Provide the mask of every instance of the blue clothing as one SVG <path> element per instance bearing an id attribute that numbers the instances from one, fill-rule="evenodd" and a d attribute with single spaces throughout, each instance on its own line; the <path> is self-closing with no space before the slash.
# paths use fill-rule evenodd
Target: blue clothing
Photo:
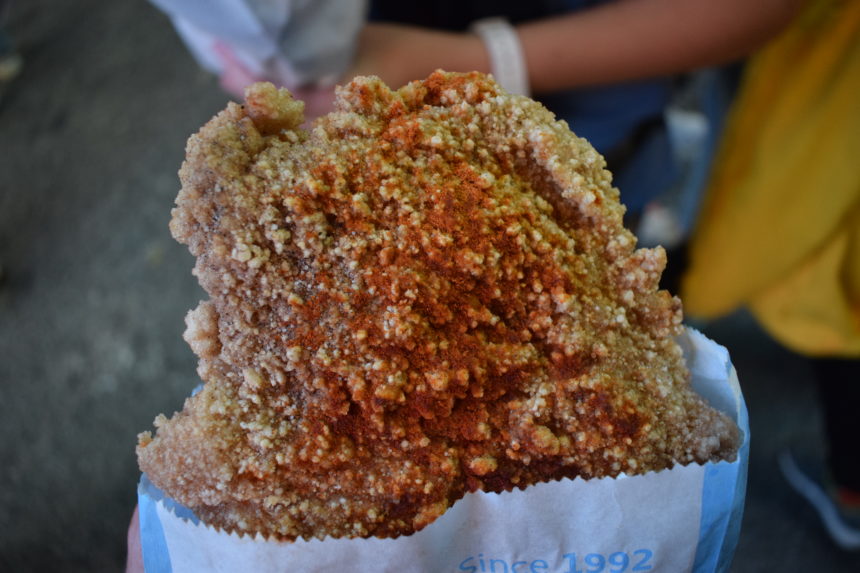
<path id="1" fill-rule="evenodd" d="M 587 139 L 606 159 L 623 202 L 631 213 L 639 213 L 646 204 L 671 186 L 678 174 L 663 116 L 672 94 L 673 77 L 662 77 L 645 80 L 560 92 L 534 96 L 569 125 L 574 133 Z M 501 15 L 514 24 L 588 8 L 606 1 L 572 0 L 531 0 L 527 2 L 506 0 L 439 0 L 432 2 L 410 3 L 399 0 L 371 0 L 371 19 L 463 32 L 474 20 Z"/>

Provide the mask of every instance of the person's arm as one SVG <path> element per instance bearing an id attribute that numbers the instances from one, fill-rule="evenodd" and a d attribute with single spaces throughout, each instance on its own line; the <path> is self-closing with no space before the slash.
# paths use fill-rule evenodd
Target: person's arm
<path id="1" fill-rule="evenodd" d="M 665 75 L 728 62 L 750 53 L 788 23 L 800 4 L 798 0 L 656 0 L 619 0 L 584 11 L 519 26 L 518 30 L 533 92 L 540 93 L 575 87 Z"/>
<path id="2" fill-rule="evenodd" d="M 517 31 L 524 54 L 532 93 L 544 93 L 586 85 L 601 84 L 683 72 L 697 68 L 731 61 L 752 51 L 788 23 L 802 0 L 618 0 L 586 10 L 519 25 Z M 473 34 L 443 32 L 390 24 L 368 24 L 362 32 L 356 62 L 348 76 L 368 74 L 378 75 L 391 86 L 398 87 L 440 68 L 450 71 L 491 71 L 488 54 L 481 40 Z"/>
<path id="3" fill-rule="evenodd" d="M 583 86 L 610 83 L 677 73 L 734 60 L 753 51 L 788 23 L 804 0 L 619 0 L 581 11 L 522 24 L 516 30 L 523 52 L 532 93 L 546 93 Z M 354 63 L 339 81 L 344 84 L 357 75 L 377 75 L 394 89 L 414 80 L 425 77 L 438 68 L 454 72 L 491 72 L 490 58 L 482 39 L 475 34 L 450 32 L 395 24 L 369 23 L 362 30 Z M 239 98 L 244 87 L 253 81 L 266 79 L 287 87 L 307 103 L 306 116 L 311 119 L 330 110 L 334 89 L 290 85 L 281 78 L 253 78 L 230 53 L 222 53 L 222 87 Z"/>

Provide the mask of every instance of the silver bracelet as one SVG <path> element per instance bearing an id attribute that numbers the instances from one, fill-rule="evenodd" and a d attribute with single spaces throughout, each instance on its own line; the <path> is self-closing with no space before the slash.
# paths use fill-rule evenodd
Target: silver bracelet
<path id="1" fill-rule="evenodd" d="M 470 30 L 481 38 L 485 45 L 489 54 L 492 73 L 498 83 L 509 93 L 530 96 L 530 89 L 524 54 L 515 28 L 504 18 L 494 17 L 476 21 L 470 26 Z"/>

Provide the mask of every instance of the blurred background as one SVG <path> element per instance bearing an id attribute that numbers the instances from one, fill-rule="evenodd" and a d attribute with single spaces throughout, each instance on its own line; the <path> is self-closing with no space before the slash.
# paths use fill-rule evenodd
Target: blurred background
<path id="1" fill-rule="evenodd" d="M 3 21 L 24 59 L 19 75 L 0 89 L 0 456 L 0 571 L 120 571 L 124 568 L 127 524 L 136 501 L 137 468 L 134 453 L 137 433 L 149 429 L 156 414 L 174 412 L 197 382 L 194 356 L 181 338 L 184 314 L 205 296 L 191 275 L 192 257 L 168 234 L 169 213 L 178 188 L 177 175 L 187 138 L 228 101 L 215 78 L 199 69 L 165 17 L 145 1 L 78 0 L 74 2 L 29 0 L 13 2 Z M 774 571 L 860 571 L 860 555 L 838 551 L 820 527 L 815 514 L 785 485 L 774 457 L 787 444 L 800 442 L 814 448 L 820 443 L 821 422 L 808 362 L 770 340 L 745 312 L 702 326 L 709 336 L 730 349 L 750 409 L 752 443 L 747 504 L 740 541 L 732 570 L 739 573 Z"/>

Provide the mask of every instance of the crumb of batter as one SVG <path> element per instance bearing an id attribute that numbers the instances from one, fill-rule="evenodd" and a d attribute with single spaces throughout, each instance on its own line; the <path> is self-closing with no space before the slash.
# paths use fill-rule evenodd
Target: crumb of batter
<path id="1" fill-rule="evenodd" d="M 210 298 L 188 314 L 186 339 L 200 359 L 198 372 L 206 384 L 173 418 L 156 418 L 157 435 L 140 434 L 139 465 L 157 485 L 209 523 L 230 531 L 262 533 L 275 539 L 403 535 L 422 529 L 470 490 L 501 491 L 553 479 L 642 473 L 681 464 L 733 458 L 740 438 L 736 425 L 692 393 L 676 336 L 681 330 L 681 302 L 656 287 L 666 259 L 663 250 L 635 249 L 636 238 L 622 226 L 623 208 L 601 156 L 534 100 L 507 94 L 485 75 L 437 73 L 394 92 L 373 77 L 358 78 L 338 91 L 337 110 L 303 132 L 302 104 L 267 83 L 248 88 L 245 106 L 232 103 L 189 140 L 171 231 L 198 258 L 194 271 Z"/>

